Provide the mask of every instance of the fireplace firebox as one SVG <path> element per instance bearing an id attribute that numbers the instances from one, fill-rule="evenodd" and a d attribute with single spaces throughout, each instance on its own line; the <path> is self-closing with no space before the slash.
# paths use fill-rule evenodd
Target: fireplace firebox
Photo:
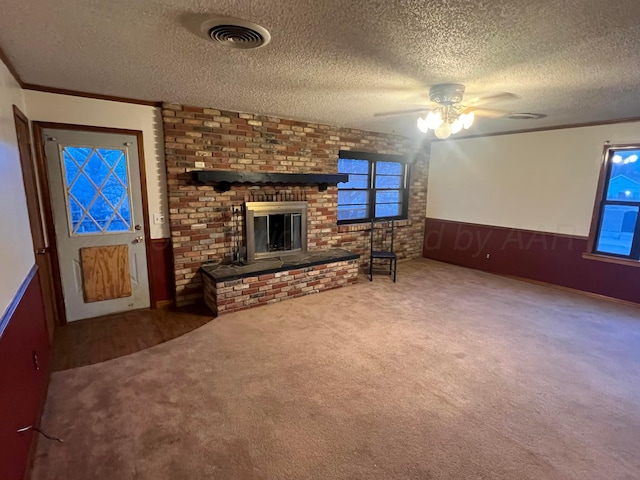
<path id="1" fill-rule="evenodd" d="M 246 219 L 245 224 L 247 244 L 247 260 L 252 261 L 258 259 L 307 252 L 307 201 L 284 201 L 282 202 L 245 202 Z"/>

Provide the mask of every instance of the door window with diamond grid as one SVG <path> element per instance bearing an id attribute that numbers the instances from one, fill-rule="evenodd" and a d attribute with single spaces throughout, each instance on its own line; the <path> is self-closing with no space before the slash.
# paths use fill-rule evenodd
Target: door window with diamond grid
<path id="1" fill-rule="evenodd" d="M 69 228 L 71 236 L 133 231 L 131 215 L 131 199 L 128 175 L 126 148 L 122 149 L 60 145 L 60 153 L 69 220 Z"/>

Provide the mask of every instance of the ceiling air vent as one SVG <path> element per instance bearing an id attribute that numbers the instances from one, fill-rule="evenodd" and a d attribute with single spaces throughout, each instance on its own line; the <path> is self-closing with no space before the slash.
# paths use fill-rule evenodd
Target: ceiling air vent
<path id="1" fill-rule="evenodd" d="M 201 31 L 211 40 L 226 47 L 240 49 L 255 49 L 263 46 L 269 43 L 271 37 L 268 31 L 264 28 L 254 23 L 239 19 L 230 17 L 216 17 L 202 24 Z"/>

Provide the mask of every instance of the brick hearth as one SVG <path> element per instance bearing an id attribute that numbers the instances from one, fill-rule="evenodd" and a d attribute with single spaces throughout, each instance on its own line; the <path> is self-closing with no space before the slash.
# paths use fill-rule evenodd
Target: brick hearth
<path id="1" fill-rule="evenodd" d="M 225 266 L 215 265 L 203 267 L 204 279 L 204 301 L 215 315 L 231 312 L 319 292 L 357 283 L 359 267 L 359 255 L 340 249 L 332 249 L 276 259 L 265 259 L 246 266 Z"/>

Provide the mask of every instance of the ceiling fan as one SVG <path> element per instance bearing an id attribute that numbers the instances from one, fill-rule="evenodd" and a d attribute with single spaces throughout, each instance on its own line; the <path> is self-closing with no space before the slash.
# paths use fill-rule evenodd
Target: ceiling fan
<path id="1" fill-rule="evenodd" d="M 375 117 L 387 117 L 420 113 L 427 113 L 426 117 L 419 117 L 417 121 L 418 129 L 425 133 L 433 129 L 437 138 L 445 139 L 452 135 L 470 127 L 473 123 L 475 116 L 482 116 L 490 118 L 498 118 L 508 115 L 507 111 L 479 108 L 483 105 L 493 102 L 515 99 L 516 95 L 505 92 L 482 97 L 476 97 L 463 102 L 465 86 L 461 84 L 438 84 L 430 87 L 429 96 L 431 103 L 420 108 L 374 114 Z"/>

